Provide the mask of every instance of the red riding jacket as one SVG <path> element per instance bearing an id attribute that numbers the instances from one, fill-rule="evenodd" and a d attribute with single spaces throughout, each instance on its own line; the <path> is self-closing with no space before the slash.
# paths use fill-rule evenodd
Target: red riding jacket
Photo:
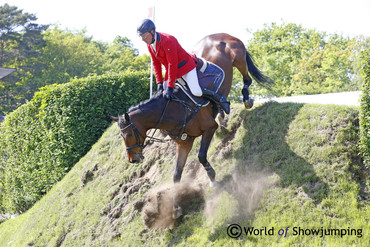
<path id="1" fill-rule="evenodd" d="M 152 45 L 147 45 L 150 54 L 152 58 L 155 75 L 157 84 L 159 83 L 163 83 L 162 70 L 161 64 L 165 65 L 166 71 L 164 79 L 166 82 L 168 79 L 168 86 L 173 88 L 176 80 L 184 75 L 189 72 L 196 67 L 196 60 L 195 56 L 188 53 L 182 48 L 176 38 L 168 34 L 156 32 L 156 48 L 155 52 Z"/>

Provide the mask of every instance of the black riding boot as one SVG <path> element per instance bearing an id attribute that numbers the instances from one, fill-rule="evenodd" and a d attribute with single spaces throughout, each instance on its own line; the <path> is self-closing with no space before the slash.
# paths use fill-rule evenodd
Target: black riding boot
<path id="1" fill-rule="evenodd" d="M 224 111 L 225 113 L 229 114 L 230 112 L 230 101 L 229 103 L 224 95 L 222 95 L 218 94 L 211 90 L 206 88 L 204 88 L 203 90 L 202 88 L 203 95 L 202 95 L 203 97 L 211 100 L 214 101 L 219 104 Z"/>

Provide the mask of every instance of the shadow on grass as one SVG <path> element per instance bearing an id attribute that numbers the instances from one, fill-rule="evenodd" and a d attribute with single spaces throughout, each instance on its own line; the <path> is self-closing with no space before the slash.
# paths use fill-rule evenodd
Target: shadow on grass
<path id="1" fill-rule="evenodd" d="M 250 174 L 277 174 L 280 178 L 277 186 L 285 188 L 293 185 L 298 188 L 301 187 L 306 194 L 317 204 L 327 197 L 329 190 L 328 184 L 322 181 L 316 174 L 313 165 L 309 163 L 292 151 L 290 147 L 286 142 L 286 137 L 291 123 L 304 105 L 305 104 L 298 104 L 286 103 L 282 104 L 270 102 L 258 107 L 251 111 L 242 110 L 241 115 L 243 120 L 240 127 L 246 130 L 244 136 L 236 136 L 234 140 L 232 155 L 238 161 L 232 174 L 237 174 L 237 179 L 233 176 L 229 175 L 225 177 L 220 183 L 223 188 L 230 193 L 235 193 L 229 188 L 238 188 L 236 192 L 243 191 L 243 183 L 252 177 L 247 175 L 243 181 L 243 176 Z M 210 241 L 220 240 L 220 238 L 229 238 L 226 233 L 226 227 L 223 223 L 223 225 L 214 230 L 215 234 L 208 236 Z M 235 223 L 238 219 L 244 221 L 253 219 L 256 205 L 254 205 L 248 215 L 239 215 L 235 216 Z M 245 198 L 239 198 L 235 196 L 240 208 L 245 207 Z M 262 197 L 263 191 L 258 191 Z M 241 238 L 247 238 L 243 234 Z M 251 237 L 247 237 L 252 241 Z"/>

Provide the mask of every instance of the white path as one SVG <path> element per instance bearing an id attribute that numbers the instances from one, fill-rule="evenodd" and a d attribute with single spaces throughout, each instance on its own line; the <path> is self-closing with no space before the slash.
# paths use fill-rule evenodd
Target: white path
<path id="1" fill-rule="evenodd" d="M 321 104 L 332 104 L 341 105 L 356 106 L 360 106 L 360 101 L 361 91 L 351 91 L 353 92 L 334 93 L 314 95 L 294 96 L 277 98 L 259 99 L 254 101 L 257 103 L 262 103 L 270 101 L 275 101 L 280 103 L 291 102 L 298 103 Z"/>

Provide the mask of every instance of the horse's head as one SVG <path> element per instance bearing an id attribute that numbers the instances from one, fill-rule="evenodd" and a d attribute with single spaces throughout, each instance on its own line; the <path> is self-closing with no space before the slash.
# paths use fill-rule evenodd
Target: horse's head
<path id="1" fill-rule="evenodd" d="M 137 127 L 131 120 L 129 114 L 125 112 L 124 118 L 122 117 L 111 117 L 111 119 L 117 122 L 119 126 L 120 130 L 120 134 L 123 138 L 126 146 L 126 149 L 128 157 L 130 163 L 136 163 L 141 162 L 144 158 L 142 151 L 144 147 L 145 136 L 140 133 Z"/>

